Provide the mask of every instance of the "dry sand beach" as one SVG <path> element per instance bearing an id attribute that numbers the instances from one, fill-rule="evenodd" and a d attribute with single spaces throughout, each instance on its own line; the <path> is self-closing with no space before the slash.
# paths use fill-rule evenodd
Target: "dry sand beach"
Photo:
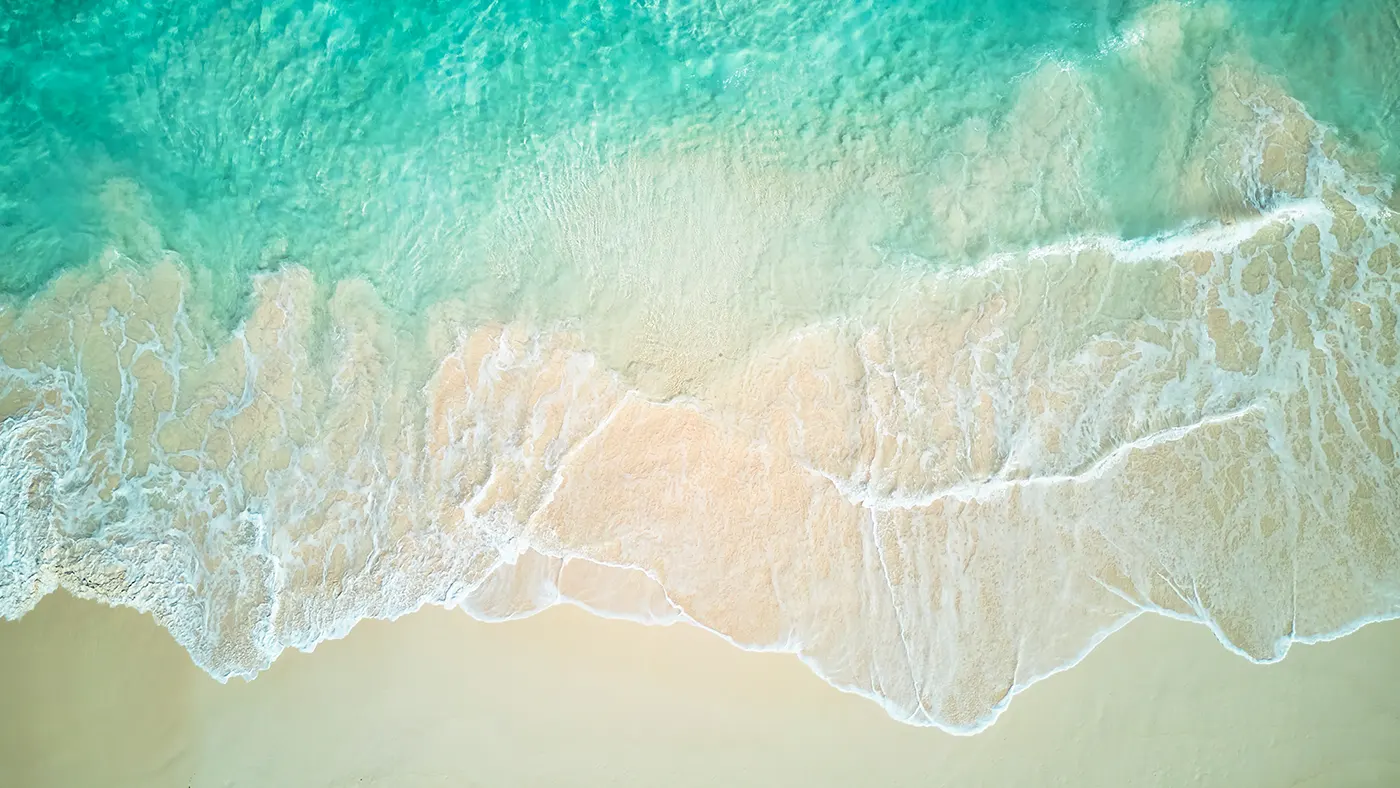
<path id="1" fill-rule="evenodd" d="M 1296 647 L 1282 663 L 1259 667 L 1223 650 L 1205 627 L 1147 615 L 1130 624 L 1075 667 L 1029 688 L 990 730 L 969 738 L 902 725 L 865 700 L 832 690 L 790 655 L 745 653 L 692 626 L 644 627 L 560 607 L 520 621 L 483 625 L 456 611 L 429 608 L 394 622 L 365 621 L 346 638 L 283 657 L 255 681 L 213 682 L 148 616 L 55 594 L 22 621 L 0 624 L 0 760 L 6 786 L 69 788 L 257 787 L 518 788 L 529 786 L 1047 786 L 1233 786 L 1340 788 L 1400 785 L 1400 671 L 1400 623 L 1374 624 L 1336 642 Z"/>

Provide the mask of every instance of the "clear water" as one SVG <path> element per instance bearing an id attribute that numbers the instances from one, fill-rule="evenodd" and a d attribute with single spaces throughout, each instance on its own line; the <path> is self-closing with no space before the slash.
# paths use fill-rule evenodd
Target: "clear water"
<path id="1" fill-rule="evenodd" d="M 111 178 L 130 178 L 150 196 L 149 222 L 188 263 L 208 270 L 231 300 L 225 317 L 239 316 L 250 273 L 294 260 L 328 279 L 365 275 L 398 307 L 418 308 L 448 287 L 479 286 L 483 262 L 469 252 L 503 202 L 530 200 L 542 171 L 611 161 L 636 149 L 780 139 L 765 153 L 810 166 L 873 147 L 911 180 L 926 176 L 957 141 L 951 130 L 973 117 L 993 126 L 1007 113 L 1017 82 L 1048 59 L 1081 70 L 1097 96 L 1103 131 L 1089 178 L 1105 204 L 1098 215 L 1066 217 L 1019 243 L 1091 230 L 1145 236 L 1195 217 L 1162 200 L 1158 154 L 1187 155 L 1162 135 L 1176 123 L 1199 126 L 1210 88 L 1198 75 L 1224 48 L 1244 48 L 1287 84 L 1313 115 L 1395 163 L 1394 17 L 1388 3 L 1240 3 L 1228 7 L 1228 22 L 1190 25 L 1168 81 L 1127 72 L 1102 50 L 1147 4 L 1130 2 L 853 3 L 429 3 L 391 9 L 373 2 L 40 3 L 11 4 L 0 50 L 4 100 L 0 141 L 6 187 L 0 244 L 11 253 L 0 288 L 30 295 L 63 268 L 90 262 L 110 236 L 98 194 Z M 940 229 L 894 208 L 885 219 L 906 243 L 931 246 Z"/>
<path id="2" fill-rule="evenodd" d="M 1256 660 L 1394 613 L 1398 579 L 1396 293 L 1394 174 L 1400 166 L 1400 13 L 1393 2 L 732 2 L 566 3 L 196 2 L 15 2 L 0 15 L 0 479 L 0 610 L 19 616 L 54 586 L 153 611 L 215 676 L 255 673 L 286 646 L 309 646 L 367 616 L 395 616 L 424 603 L 458 604 L 484 617 L 521 615 L 562 600 L 645 620 L 691 619 L 748 647 L 796 650 L 833 683 L 872 695 L 903 720 L 969 731 L 989 723 L 1017 689 L 1076 660 L 1104 634 L 1145 609 L 1201 620 Z"/>

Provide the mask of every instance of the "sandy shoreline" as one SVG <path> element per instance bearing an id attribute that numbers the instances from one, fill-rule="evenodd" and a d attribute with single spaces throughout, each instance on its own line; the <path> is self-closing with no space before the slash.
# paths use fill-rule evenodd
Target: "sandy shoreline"
<path id="1" fill-rule="evenodd" d="M 876 704 L 830 689 L 790 655 L 744 653 L 691 626 L 645 627 L 560 607 L 523 621 L 483 625 L 458 612 L 431 608 L 394 622 L 368 622 L 310 654 L 289 653 L 255 681 L 220 685 L 199 672 L 180 649 L 147 616 L 55 595 L 18 623 L 0 623 L 0 783 L 17 786 L 541 786 L 1154 785 L 1363 786 L 1400 784 L 1400 674 L 1392 666 L 1400 647 L 1400 623 L 1377 624 L 1334 643 L 1296 647 L 1283 663 L 1259 667 L 1225 651 L 1204 627 L 1146 615 L 1093 651 L 1083 663 L 1024 692 L 991 730 L 969 739 L 895 723 Z"/>
<path id="2" fill-rule="evenodd" d="M 831 684 L 876 695 L 897 718 L 969 733 L 990 723 L 1010 693 L 1077 660 L 1103 632 L 1145 608 L 1211 622 L 1221 640 L 1259 662 L 1278 659 L 1286 642 L 1327 637 L 1361 619 L 1396 615 L 1400 437 L 1391 418 L 1400 395 L 1400 222 L 1389 181 L 1357 164 L 1337 137 L 1269 78 L 1225 62 L 1211 68 L 1210 144 L 1193 145 L 1186 182 L 1228 158 L 1222 181 L 1263 195 L 1146 241 L 1055 232 L 1060 241 L 953 267 L 861 258 L 882 235 L 846 205 L 860 189 L 822 168 L 821 200 L 808 204 L 805 169 L 735 163 L 732 170 L 650 155 L 553 196 L 524 227 L 559 246 L 556 268 L 579 307 L 550 314 L 542 291 L 497 314 L 446 296 L 409 319 L 369 279 L 334 279 L 290 259 L 254 278 L 245 319 L 214 332 L 200 263 L 175 252 L 139 265 L 113 244 L 87 269 L 67 272 L 30 300 L 0 306 L 0 556 L 0 616 L 19 618 L 53 588 L 151 612 L 204 670 L 221 678 L 256 674 L 283 650 L 337 637 L 360 618 L 394 618 L 427 602 L 458 604 L 487 618 L 514 618 L 566 597 L 621 615 L 682 615 L 751 649 L 797 650 Z M 1020 130 L 1093 104 L 1056 65 L 1016 87 Z M 842 226 L 826 254 L 780 242 L 781 232 L 828 220 Z M 583 273 L 619 255 L 628 289 L 600 297 Z M 992 158 L 1031 179 L 1040 178 L 1032 160 Z M 127 182 L 111 199 L 139 204 L 139 185 Z M 830 262 L 836 284 L 808 287 Z M 786 289 L 823 294 L 793 307 Z M 745 225 L 768 203 L 782 215 Z"/>

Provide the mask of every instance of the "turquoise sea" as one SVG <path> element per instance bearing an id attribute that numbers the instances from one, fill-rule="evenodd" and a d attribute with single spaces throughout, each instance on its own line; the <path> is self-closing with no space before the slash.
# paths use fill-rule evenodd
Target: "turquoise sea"
<path id="1" fill-rule="evenodd" d="M 706 626 L 746 649 L 795 651 L 831 684 L 870 696 L 901 721 L 972 733 L 990 724 L 1020 688 L 1072 664 L 1133 616 L 1152 611 L 1210 625 L 1225 646 L 1259 662 L 1400 613 L 1400 138 L 1400 5 L 1379 0 L 852 2 L 490 2 L 10 0 L 0 12 L 0 615 L 20 617 L 55 588 L 151 612 L 213 677 L 254 676 L 288 647 L 309 648 L 369 617 L 391 618 L 433 603 L 500 620 L 571 602 L 605 615 Z"/>

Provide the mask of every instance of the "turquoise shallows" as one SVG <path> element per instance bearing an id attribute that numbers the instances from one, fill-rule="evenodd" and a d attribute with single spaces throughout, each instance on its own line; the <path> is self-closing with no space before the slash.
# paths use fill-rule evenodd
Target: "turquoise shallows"
<path id="1" fill-rule="evenodd" d="M 350 275 L 367 276 L 392 307 L 413 311 L 445 292 L 463 292 L 487 274 L 479 253 L 500 205 L 539 201 L 542 176 L 612 160 L 624 151 L 712 146 L 808 168 L 842 157 L 879 158 L 907 176 L 915 194 L 939 178 L 936 162 L 954 146 L 959 124 L 972 117 L 995 125 L 1024 77 L 1049 58 L 1085 73 L 1102 119 L 1092 167 L 1104 209 L 1061 218 L 1049 236 L 1092 230 L 1142 236 L 1185 221 L 1153 188 L 1170 112 L 1198 124 L 1210 89 L 1203 70 L 1226 50 L 1240 48 L 1282 78 L 1312 113 L 1395 169 L 1400 86 L 1395 7 L 1386 2 L 1236 2 L 1225 6 L 1225 26 L 1187 29 L 1180 69 L 1201 69 L 1202 77 L 1155 84 L 1122 68 L 1110 46 L 1147 3 L 1132 1 L 816 2 L 383 2 L 359 0 L 11 2 L 0 18 L 0 291 L 31 294 L 62 268 L 87 262 L 108 242 L 138 260 L 158 245 L 173 249 L 210 279 L 226 320 L 240 315 L 251 274 L 294 259 L 327 281 Z M 907 248 L 924 251 L 941 230 L 914 205 L 884 205 L 889 233 Z M 114 177 L 132 180 L 149 199 L 136 222 L 101 196 Z"/>

